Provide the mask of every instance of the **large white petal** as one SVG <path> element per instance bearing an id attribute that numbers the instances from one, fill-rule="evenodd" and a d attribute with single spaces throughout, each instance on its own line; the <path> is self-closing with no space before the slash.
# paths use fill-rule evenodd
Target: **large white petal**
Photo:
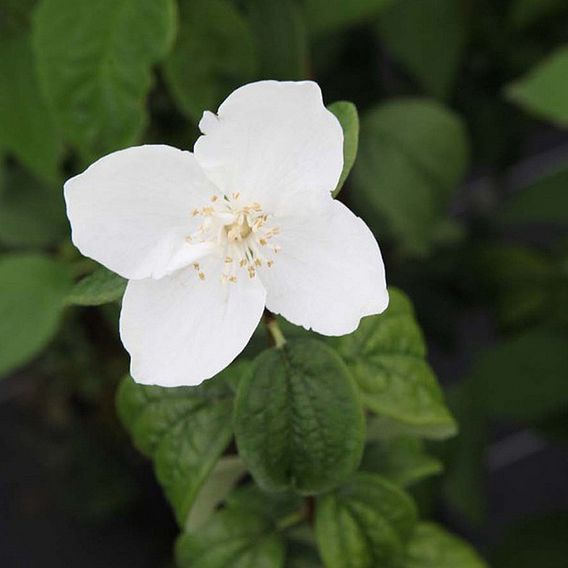
<path id="1" fill-rule="evenodd" d="M 129 282 L 124 296 L 120 321 L 121 338 L 131 357 L 131 373 L 136 382 L 170 387 L 186 385 L 196 385 L 213 376 L 229 365 L 247 344 L 261 318 L 265 303 L 266 291 L 258 279 L 241 278 L 235 283 L 222 283 L 220 277 L 222 266 L 221 260 L 210 258 L 200 262 L 200 268 L 205 274 L 205 280 L 200 280 L 194 268 L 186 268 L 159 280 L 148 279 Z"/>
<path id="2" fill-rule="evenodd" d="M 267 309 L 282 315 L 291 322 L 325 335 L 343 335 L 355 330 L 363 316 L 380 313 L 386 309 L 388 302 L 384 266 L 378 244 L 366 224 L 340 202 L 327 198 L 301 216 L 292 212 L 277 220 L 282 229 L 278 242 L 282 249 L 274 258 L 274 266 L 261 270 L 260 275 L 267 288 Z"/>
<path id="3" fill-rule="evenodd" d="M 147 145 L 118 151 L 101 158 L 81 174 L 67 181 L 64 188 L 68 216 L 71 222 L 73 242 L 84 255 L 94 259 L 126 278 L 133 279 L 152 277 L 158 278 L 199 257 L 207 251 L 204 247 L 186 244 L 185 238 L 195 229 L 196 219 L 191 217 L 192 209 L 205 205 L 216 190 L 203 173 L 192 153 L 163 145 Z"/>
<path id="4" fill-rule="evenodd" d="M 220 106 L 217 116 L 207 111 L 199 125 L 203 134 L 194 145 L 195 156 L 211 180 L 226 194 L 240 192 L 245 198 L 259 201 L 265 210 L 275 209 L 279 199 L 291 199 L 296 192 L 331 192 L 337 184 L 343 165 L 343 132 L 338 120 L 324 106 L 320 89 L 315 82 L 290 82 L 263 81 L 243 86 L 232 93 Z"/>

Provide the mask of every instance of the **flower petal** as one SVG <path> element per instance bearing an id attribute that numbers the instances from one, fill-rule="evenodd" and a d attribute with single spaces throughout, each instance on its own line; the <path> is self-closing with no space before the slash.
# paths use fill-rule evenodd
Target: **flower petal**
<path id="1" fill-rule="evenodd" d="M 341 335 L 350 333 L 356 329 L 362 316 L 380 313 L 386 309 L 388 302 L 384 266 L 378 245 L 367 225 L 341 203 L 326 197 L 311 213 L 300 215 L 291 213 L 277 220 L 282 229 L 278 242 L 282 250 L 275 256 L 273 266 L 259 273 L 267 289 L 267 309 L 282 315 L 291 322 L 325 335 Z"/>
<path id="2" fill-rule="evenodd" d="M 147 145 L 118 151 L 101 158 L 81 174 L 67 181 L 64 188 L 68 216 L 71 221 L 73 242 L 84 255 L 94 259 L 125 278 L 136 279 L 151 277 L 158 278 L 200 257 L 208 251 L 207 247 L 186 244 L 185 239 L 193 230 L 197 221 L 190 216 L 193 209 L 204 205 L 216 190 L 204 175 L 192 153 L 162 145 Z"/>
<path id="3" fill-rule="evenodd" d="M 137 382 L 169 387 L 198 384 L 216 374 L 229 365 L 247 344 L 259 322 L 264 309 L 266 292 L 258 278 L 251 279 L 243 278 L 234 283 L 221 283 L 222 261 L 216 258 L 209 257 L 200 263 L 200 269 L 205 275 L 205 280 L 200 280 L 197 271 L 192 268 L 186 268 L 160 280 L 149 279 L 129 282 L 123 301 L 120 323 L 121 338 L 131 357 L 131 375 Z"/>
<path id="4" fill-rule="evenodd" d="M 220 106 L 217 116 L 207 111 L 199 125 L 203 133 L 194 146 L 195 156 L 208 176 L 225 194 L 240 193 L 247 199 L 257 200 L 266 208 L 270 208 L 276 199 L 289 199 L 294 192 L 331 192 L 336 186 L 343 167 L 343 132 L 338 120 L 324 106 L 319 86 L 312 81 L 294 82 L 261 81 L 243 86 L 232 93 Z"/>

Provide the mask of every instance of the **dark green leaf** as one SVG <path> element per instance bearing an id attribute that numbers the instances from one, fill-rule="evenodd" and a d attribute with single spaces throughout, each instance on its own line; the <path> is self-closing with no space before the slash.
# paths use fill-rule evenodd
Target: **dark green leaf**
<path id="1" fill-rule="evenodd" d="M 254 567 L 273 568 L 283 568 L 285 552 L 282 538 L 276 531 L 270 519 L 245 508 L 230 507 L 213 515 L 205 525 L 196 531 L 183 534 L 178 540 L 176 550 L 177 561 L 180 568 L 250 568 Z"/>
<path id="2" fill-rule="evenodd" d="M 427 477 L 440 473 L 443 468 L 441 462 L 426 453 L 421 440 L 410 436 L 399 436 L 372 442 L 366 446 L 361 466 L 361 470 L 377 473 L 389 480 L 401 486 L 409 486 Z"/>
<path id="3" fill-rule="evenodd" d="M 396 486 L 376 475 L 367 473 L 357 473 L 350 482 L 338 490 L 319 499 L 317 506 L 315 531 L 320 552 L 327 568 L 370 568 L 398 566 L 403 558 L 406 544 L 412 533 L 416 520 L 416 512 L 414 504 L 407 494 Z"/>
<path id="4" fill-rule="evenodd" d="M 568 46 L 559 49 L 542 62 L 526 76 L 508 87 L 507 92 L 510 99 L 529 112 L 560 125 L 568 126 Z"/>
<path id="5" fill-rule="evenodd" d="M 232 390 L 224 379 L 234 371 L 230 368 L 198 387 L 165 388 L 140 385 L 127 377 L 123 382 L 117 394 L 117 408 L 122 421 L 132 436 L 137 447 L 154 462 L 157 477 L 174 509 L 179 523 L 183 526 L 198 492 L 230 441 L 231 436 Z"/>
<path id="6" fill-rule="evenodd" d="M 66 267 L 44 256 L 32 254 L 14 255 L 0 256 L 0 376 L 5 375 L 38 354 L 47 344 L 57 331 L 64 305 L 64 300 L 71 286 L 71 277 Z"/>
<path id="7" fill-rule="evenodd" d="M 68 224 L 65 214 L 63 193 L 60 187 L 51 187 L 39 181 L 22 170 L 15 168 L 6 168 L 6 172 L 0 180 L 0 242 L 11 247 L 23 247 L 27 248 L 48 246 L 57 243 L 68 235 Z"/>
<path id="8" fill-rule="evenodd" d="M 342 127 L 344 136 L 343 150 L 344 160 L 343 169 L 337 186 L 333 193 L 335 198 L 341 190 L 354 164 L 357 154 L 359 135 L 359 121 L 357 109 L 353 103 L 343 101 L 339 101 L 329 105 L 328 109 L 337 117 Z"/>
<path id="9" fill-rule="evenodd" d="M 260 76 L 265 79 L 296 80 L 307 78 L 308 43 L 306 29 L 300 9 L 295 0 L 245 0 L 245 6 L 253 32 L 260 61 Z"/>
<path id="10" fill-rule="evenodd" d="M 517 29 L 522 30 L 536 24 L 545 18 L 556 14 L 560 18 L 562 11 L 566 12 L 567 7 L 564 0 L 514 0 L 511 6 L 509 16 L 512 23 Z"/>
<path id="11" fill-rule="evenodd" d="M 519 420 L 535 420 L 543 417 L 549 413 L 562 410 L 568 403 L 568 390 L 566 386 L 566 372 L 568 364 L 567 336 L 559 331 L 537 328 L 500 343 L 480 356 L 472 371 L 472 378 L 482 393 L 484 406 L 491 415 Z"/>
<path id="12" fill-rule="evenodd" d="M 118 275 L 101 266 L 96 269 L 93 273 L 87 276 L 77 283 L 71 291 L 67 299 L 67 303 L 76 305 L 87 306 L 101 305 L 107 303 L 120 300 L 124 293 L 127 283 L 125 279 Z"/>
<path id="13" fill-rule="evenodd" d="M 433 438 L 445 438 L 456 433 L 456 425 L 445 404 L 441 390 L 432 371 L 425 358 L 426 349 L 422 334 L 415 320 L 411 304 L 403 293 L 395 289 L 390 289 L 390 303 L 386 312 L 381 315 L 364 318 L 355 333 L 334 340 L 339 352 L 343 357 L 358 383 L 364 403 L 373 412 L 400 423 L 406 431 Z"/>
<path id="14" fill-rule="evenodd" d="M 17 157 L 20 162 L 31 169 L 37 176 L 52 182 L 57 180 L 58 163 L 62 148 L 50 113 L 41 93 L 36 75 L 30 40 L 26 32 L 11 38 L 0 38 L 0 145 Z"/>
<path id="15" fill-rule="evenodd" d="M 236 401 L 235 430 L 240 454 L 260 486 L 268 490 L 280 490 L 291 488 L 306 494 L 315 493 L 329 489 L 342 481 L 357 467 L 362 454 L 364 419 L 356 388 L 344 364 L 335 352 L 325 344 L 313 339 L 300 339 L 286 343 L 283 349 L 270 349 L 261 354 L 255 361 L 253 373 L 241 382 Z"/>
<path id="16" fill-rule="evenodd" d="M 165 76 L 180 107 L 193 121 L 198 122 L 204 110 L 215 110 L 226 96 L 237 87 L 251 79 L 256 68 L 256 54 L 251 31 L 247 22 L 229 0 L 183 0 L 180 4 L 180 27 L 176 44 L 172 53 L 165 64 Z"/>
<path id="17" fill-rule="evenodd" d="M 383 104 L 369 112 L 362 120 L 358 158 L 354 170 L 355 190 L 353 196 L 367 215 L 374 215 L 385 220 L 387 225 L 381 225 L 381 234 L 386 228 L 398 240 L 403 248 L 416 253 L 424 253 L 439 237 L 440 228 L 448 224 L 447 211 L 451 197 L 465 173 L 468 162 L 469 146 L 464 126 L 458 117 L 448 110 L 434 102 L 417 99 L 402 99 Z"/>
<path id="18" fill-rule="evenodd" d="M 90 160 L 110 151 L 130 145 L 137 141 L 147 121 L 144 102 L 151 85 L 151 67 L 165 56 L 174 39 L 175 27 L 175 2 L 169 0 L 45 0 L 40 3 L 34 17 L 34 45 L 41 82 L 66 139 L 79 148 L 86 159 Z"/>
<path id="19" fill-rule="evenodd" d="M 466 27 L 461 0 L 398 0 L 393 2 L 381 14 L 378 27 L 380 35 L 388 49 L 393 55 L 423 87 L 427 94 L 438 97 L 447 98 L 453 90 L 466 38 Z"/>
<path id="20" fill-rule="evenodd" d="M 375 16 L 379 13 L 387 6 L 391 4 L 392 0 L 304 0 L 306 18 L 310 31 L 315 34 L 326 33 L 331 32 L 345 28 Z"/>
<path id="21" fill-rule="evenodd" d="M 457 537 L 447 532 L 442 528 L 432 523 L 422 523 L 417 526 L 408 547 L 407 557 L 404 564 L 404 568 L 487 568 L 487 564 L 483 561 L 471 546 Z"/>
<path id="22" fill-rule="evenodd" d="M 568 225 L 568 168 L 562 168 L 555 172 L 544 176 L 525 188 L 512 195 L 504 204 L 499 214 L 499 219 L 506 224 L 526 224 L 547 223 Z"/>

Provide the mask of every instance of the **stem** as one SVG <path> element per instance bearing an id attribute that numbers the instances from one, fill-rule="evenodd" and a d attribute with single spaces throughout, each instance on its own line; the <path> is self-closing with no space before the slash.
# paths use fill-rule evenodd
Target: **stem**
<path id="1" fill-rule="evenodd" d="M 284 517 L 277 522 L 277 531 L 283 531 L 291 527 L 301 523 L 306 519 L 306 509 L 300 509 Z"/>
<path id="2" fill-rule="evenodd" d="M 265 313 L 265 323 L 274 344 L 277 349 L 282 349 L 286 342 L 286 340 L 278 324 L 276 317 L 271 312 L 267 311 Z"/>

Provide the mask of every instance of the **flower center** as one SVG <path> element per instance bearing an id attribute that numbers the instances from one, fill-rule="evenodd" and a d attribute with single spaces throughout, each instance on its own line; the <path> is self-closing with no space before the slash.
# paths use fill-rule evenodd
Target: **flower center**
<path id="1" fill-rule="evenodd" d="M 239 193 L 235 193 L 230 196 L 213 195 L 210 200 L 210 204 L 192 212 L 192 217 L 202 217 L 203 220 L 195 232 L 185 239 L 189 244 L 204 243 L 214 243 L 224 260 L 224 269 L 221 276 L 225 282 L 236 283 L 241 273 L 253 279 L 258 270 L 264 267 L 269 268 L 274 264 L 273 255 L 279 252 L 280 247 L 271 242 L 280 232 L 278 227 L 269 226 L 270 215 L 264 212 L 262 206 L 256 202 L 243 204 Z M 205 280 L 205 274 L 198 263 L 192 264 L 201 280 Z"/>

